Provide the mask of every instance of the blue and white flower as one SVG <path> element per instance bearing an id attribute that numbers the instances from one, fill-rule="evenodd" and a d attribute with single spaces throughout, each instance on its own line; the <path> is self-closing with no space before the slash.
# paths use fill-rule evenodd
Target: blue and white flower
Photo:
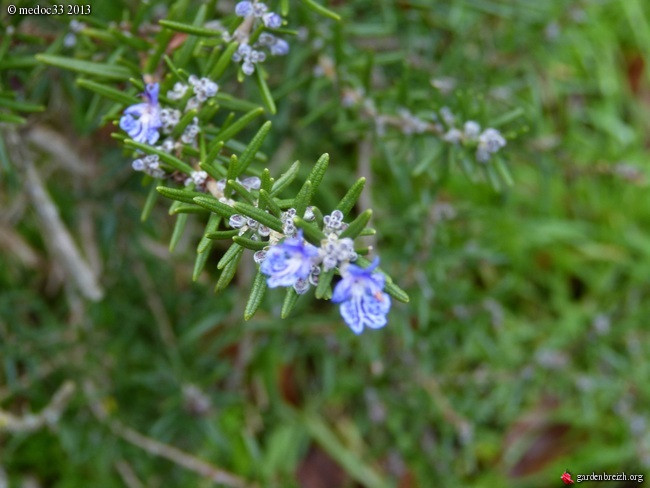
<path id="1" fill-rule="evenodd" d="M 160 120 L 163 134 L 170 134 L 173 130 L 180 120 L 181 116 L 181 112 L 178 110 L 170 108 L 165 108 L 160 111 Z"/>
<path id="2" fill-rule="evenodd" d="M 132 168 L 136 171 L 140 171 L 145 173 L 155 178 L 160 179 L 165 177 L 166 173 L 160 166 L 159 156 L 154 154 L 155 155 L 147 155 L 141 158 L 136 159 L 132 163 Z"/>
<path id="3" fill-rule="evenodd" d="M 323 218 L 323 222 L 324 226 L 323 230 L 326 235 L 334 234 L 337 236 L 347 228 L 348 224 L 343 222 L 344 214 L 339 210 L 335 210 L 329 215 L 325 215 Z"/>
<path id="4" fill-rule="evenodd" d="M 180 82 L 175 82 L 173 89 L 167 92 L 167 97 L 171 100 L 178 100 L 182 99 L 185 95 L 188 89 L 188 85 L 184 84 Z"/>
<path id="5" fill-rule="evenodd" d="M 199 79 L 196 75 L 191 75 L 188 80 L 188 83 L 193 86 L 193 90 L 199 102 L 205 102 L 209 98 L 214 97 L 217 93 L 219 88 L 218 84 L 209 79 L 210 78 L 204 77 Z"/>
<path id="6" fill-rule="evenodd" d="M 264 3 L 257 1 L 242 1 L 236 4 L 235 11 L 236 15 L 245 18 L 232 35 L 227 35 L 223 38 L 229 42 L 234 39 L 239 42 L 238 50 L 233 54 L 232 60 L 238 63 L 242 63 L 242 72 L 249 77 L 254 73 L 256 64 L 265 61 L 267 55 L 261 48 L 267 48 L 270 53 L 275 56 L 286 55 L 289 51 L 289 43 L 267 32 L 262 32 L 257 43 L 249 45 L 250 34 L 261 25 L 269 29 L 276 29 L 282 26 L 282 17 L 278 14 L 270 11 Z"/>
<path id="7" fill-rule="evenodd" d="M 127 132 L 130 138 L 137 142 L 153 145 L 160 138 L 159 130 L 162 126 L 161 115 L 161 109 L 158 102 L 159 83 L 151 83 L 146 85 L 144 96 L 145 102 L 128 107 L 124 112 L 119 124 L 121 129 Z"/>
<path id="8" fill-rule="evenodd" d="M 185 186 L 189 186 L 190 184 L 194 183 L 196 189 L 200 190 L 200 192 L 204 188 L 208 178 L 208 174 L 204 171 L 192 171 L 189 177 L 184 182 Z"/>
<path id="9" fill-rule="evenodd" d="M 262 18 L 265 26 L 268 28 L 272 28 L 275 29 L 281 27 L 282 23 L 282 18 L 277 13 L 271 12 L 263 14 Z"/>
<path id="10" fill-rule="evenodd" d="M 506 140 L 499 131 L 493 128 L 488 128 L 482 132 L 478 139 L 478 146 L 476 152 L 476 157 L 479 162 L 486 162 L 490 160 L 491 155 L 497 152 L 506 145 Z"/>
<path id="11" fill-rule="evenodd" d="M 357 254 L 354 250 L 354 241 L 349 238 L 344 238 L 340 239 L 333 233 L 328 236 L 328 238 L 323 240 L 319 249 L 319 256 L 322 261 L 323 271 L 328 271 L 342 265 L 344 263 L 357 260 Z"/>
<path id="12" fill-rule="evenodd" d="M 302 231 L 298 231 L 296 238 L 288 238 L 268 250 L 262 263 L 260 269 L 263 273 L 269 276 L 267 280 L 267 285 L 271 288 L 282 286 L 286 287 L 295 285 L 300 280 L 307 280 L 318 257 L 318 249 L 304 240 L 302 235 Z"/>
<path id="13" fill-rule="evenodd" d="M 332 303 L 340 303 L 340 312 L 343 319 L 355 334 L 359 334 L 367 327 L 374 329 L 383 328 L 387 322 L 386 316 L 390 309 L 391 303 L 390 297 L 383 291 L 385 284 L 385 277 L 380 273 L 374 271 L 380 261 L 376 257 L 372 264 L 365 269 L 353 264 L 349 264 L 341 270 L 342 278 L 333 290 Z"/>
<path id="14" fill-rule="evenodd" d="M 185 144 L 193 144 L 197 136 L 200 132 L 199 119 L 196 117 L 194 117 L 192 123 L 187 126 L 184 130 L 183 134 L 181 136 L 181 141 Z"/>

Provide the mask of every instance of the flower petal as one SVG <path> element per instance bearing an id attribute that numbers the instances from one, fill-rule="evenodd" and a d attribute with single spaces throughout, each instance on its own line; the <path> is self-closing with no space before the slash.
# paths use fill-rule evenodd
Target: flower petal
<path id="1" fill-rule="evenodd" d="M 334 303 L 340 303 L 350 299 L 352 290 L 352 280 L 344 278 L 337 283 L 334 289 L 331 300 Z"/>
<path id="2" fill-rule="evenodd" d="M 124 111 L 124 115 L 135 115 L 139 117 L 143 115 L 143 114 L 149 106 L 149 104 L 147 103 L 138 103 L 140 104 L 135 104 L 128 107 Z"/>

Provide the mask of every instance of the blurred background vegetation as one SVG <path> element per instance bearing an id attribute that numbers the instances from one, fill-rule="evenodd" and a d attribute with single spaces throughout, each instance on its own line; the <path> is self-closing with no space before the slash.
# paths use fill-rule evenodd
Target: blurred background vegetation
<path id="1" fill-rule="evenodd" d="M 287 321 L 278 319 L 283 295 L 271 289 L 256 317 L 245 323 L 241 316 L 254 269 L 244 266 L 229 289 L 215 297 L 213 272 L 222 249 L 217 248 L 199 282 L 191 282 L 193 254 L 202 226 L 194 220 L 173 255 L 166 248 L 174 223 L 161 203 L 144 224 L 139 217 L 148 192 L 111 136 L 115 126 L 102 122 L 107 106 L 75 84 L 75 74 L 40 64 L 32 55 L 42 52 L 84 57 L 99 40 L 70 32 L 70 16 L 10 16 L 5 1 L 0 14 L 5 55 L 0 62 L 1 89 L 15 92 L 23 105 L 14 110 L 4 102 L 0 168 L 0 487 L 187 487 L 216 485 L 193 464 L 202 460 L 256 486 L 303 487 L 560 486 L 562 472 L 650 473 L 650 361 L 650 250 L 647 166 L 650 125 L 650 4 L 641 0 L 376 0 L 330 1 L 329 6 L 344 19 L 339 24 L 292 4 L 288 26 L 299 31 L 288 57 L 268 63 L 269 84 L 279 109 L 264 147 L 271 168 L 280 173 L 295 159 L 311 163 L 328 151 L 332 162 L 320 198 L 325 207 L 338 200 L 356 175 L 368 176 L 364 205 L 373 208 L 381 264 L 411 296 L 410 304 L 394 303 L 387 328 L 354 337 L 332 305 L 305 298 Z M 515 184 L 498 190 L 442 158 L 441 141 L 430 135 L 379 134 L 367 116 L 340 103 L 345 86 L 362 88 L 381 111 L 394 112 L 401 106 L 420 114 L 447 106 L 462 119 L 499 127 L 510 138 L 503 152 Z M 136 5 L 128 2 L 99 2 L 82 22 L 111 22 L 127 32 L 132 19 L 161 19 L 168 7 L 163 0 Z M 12 432 L 5 420 L 45 409 L 57 391 L 64 396 L 61 417 L 48 425 Z M 85 293 L 57 250 L 63 228 L 87 271 Z M 234 72 L 219 82 L 222 91 L 261 103 L 251 79 L 238 85 Z M 209 3 L 214 20 L 233 11 L 234 2 Z M 60 227 L 43 208 L 60 212 Z M 9 113 L 27 119 L 23 125 L 13 124 Z M 46 110 L 31 113 L 28 104 L 41 104 Z"/>

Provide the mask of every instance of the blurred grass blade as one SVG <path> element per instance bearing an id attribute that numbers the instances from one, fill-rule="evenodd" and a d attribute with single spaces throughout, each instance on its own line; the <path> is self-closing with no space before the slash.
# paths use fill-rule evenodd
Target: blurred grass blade
<path id="1" fill-rule="evenodd" d="M 201 27 L 194 25 L 163 19 L 164 20 L 159 20 L 159 24 L 166 28 L 176 32 L 180 32 L 203 37 L 221 37 L 222 33 L 221 31 Z"/>
<path id="2" fill-rule="evenodd" d="M 34 56 L 37 60 L 49 65 L 73 71 L 86 75 L 116 80 L 128 80 L 132 75 L 129 69 L 122 66 L 74 59 L 62 56 L 49 55 L 44 54 Z"/>
<path id="3" fill-rule="evenodd" d="M 259 91 L 265 106 L 270 114 L 275 115 L 277 111 L 276 106 L 265 79 L 263 69 L 258 65 L 255 69 L 255 77 Z"/>
<path id="4" fill-rule="evenodd" d="M 366 465 L 357 453 L 353 451 L 343 444 L 329 427 L 318 417 L 314 414 L 303 412 L 299 414 L 300 421 L 313 439 L 354 479 L 368 488 L 391 488 L 391 484 L 382 480 L 381 476 L 374 471 L 371 467 Z"/>
<path id="5" fill-rule="evenodd" d="M 304 5 L 321 15 L 328 17 L 337 21 L 341 21 L 341 17 L 336 13 L 313 0 L 301 0 Z"/>

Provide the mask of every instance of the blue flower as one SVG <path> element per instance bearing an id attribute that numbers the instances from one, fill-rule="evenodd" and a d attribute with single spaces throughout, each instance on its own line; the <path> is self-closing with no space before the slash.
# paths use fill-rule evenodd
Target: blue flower
<path id="1" fill-rule="evenodd" d="M 146 85 L 144 96 L 146 102 L 133 105 L 126 109 L 120 121 L 120 128 L 127 132 L 130 138 L 139 143 L 146 143 L 152 145 L 158 140 L 159 136 L 158 130 L 162 127 L 161 114 L 161 110 L 158 101 L 159 83 L 152 83 Z"/>
<path id="2" fill-rule="evenodd" d="M 272 45 L 270 47 L 271 54 L 277 56 L 282 56 L 288 54 L 289 50 L 289 45 L 286 41 L 282 39 L 277 38 L 276 42 Z"/>
<path id="3" fill-rule="evenodd" d="M 263 15 L 263 21 L 264 25 L 268 28 L 277 28 L 281 27 L 282 23 L 282 18 L 278 14 L 273 12 L 270 12 Z"/>
<path id="4" fill-rule="evenodd" d="M 236 5 L 235 10 L 236 15 L 241 17 L 245 17 L 252 14 L 253 12 L 253 3 L 249 1 L 241 1 Z"/>
<path id="5" fill-rule="evenodd" d="M 318 249 L 314 246 L 305 242 L 302 236 L 302 231 L 299 231 L 297 237 L 293 238 L 287 238 L 282 242 L 270 248 L 260 268 L 263 273 L 269 276 L 267 283 L 270 288 L 274 288 L 280 286 L 292 286 L 299 280 L 303 280 L 307 279 L 318 256 Z"/>
<path id="6" fill-rule="evenodd" d="M 385 278 L 382 274 L 374 271 L 380 262 L 377 257 L 370 266 L 365 269 L 353 264 L 347 265 L 342 271 L 342 279 L 335 287 L 332 298 L 332 303 L 340 303 L 340 313 L 346 323 L 354 333 L 359 334 L 363 331 L 364 327 L 369 327 L 375 329 L 385 326 L 387 322 L 386 316 L 390 309 L 391 303 L 390 297 L 384 292 Z"/>

